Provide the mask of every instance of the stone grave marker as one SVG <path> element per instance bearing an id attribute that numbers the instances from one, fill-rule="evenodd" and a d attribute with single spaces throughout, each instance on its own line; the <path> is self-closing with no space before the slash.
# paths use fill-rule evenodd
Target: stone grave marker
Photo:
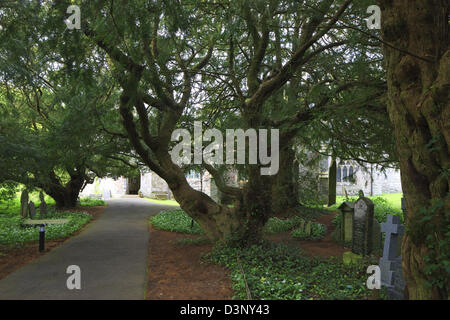
<path id="1" fill-rule="evenodd" d="M 36 208 L 34 202 L 30 201 L 28 206 L 29 214 L 30 219 L 34 219 L 34 218 L 36 214 Z"/>
<path id="2" fill-rule="evenodd" d="M 40 203 L 41 201 L 39 208 L 40 214 L 43 218 L 47 213 L 47 204 L 46 204 L 44 195 L 41 190 L 39 195 Z"/>
<path id="3" fill-rule="evenodd" d="M 374 218 L 373 220 L 372 233 L 372 251 L 377 254 L 381 254 L 381 251 L 383 247 L 382 244 L 382 236 L 380 223 Z"/>
<path id="4" fill-rule="evenodd" d="M 26 218 L 28 217 L 29 209 L 29 198 L 27 190 L 23 190 L 21 196 L 21 200 L 20 214 L 22 218 Z"/>
<path id="5" fill-rule="evenodd" d="M 355 204 L 351 202 L 346 201 L 341 204 L 338 209 L 341 211 L 342 215 L 342 225 L 341 234 L 342 232 L 341 238 L 344 243 L 348 243 L 352 242 L 353 234 L 353 222 L 354 208 Z"/>
<path id="6" fill-rule="evenodd" d="M 374 206 L 373 202 L 369 199 L 365 197 L 360 197 L 355 204 L 354 210 L 352 242 L 352 252 L 358 254 L 363 255 L 369 255 L 372 251 L 372 242 L 373 222 Z"/>
<path id="7" fill-rule="evenodd" d="M 402 271 L 401 255 L 398 254 L 401 243 L 401 237 L 404 232 L 404 227 L 401 223 L 400 216 L 394 215 L 387 215 L 387 221 L 381 225 L 381 231 L 385 233 L 385 238 L 382 258 L 380 258 L 379 263 L 381 274 L 381 285 L 387 287 L 388 298 L 394 300 L 404 299 L 404 292 L 405 284 Z"/>

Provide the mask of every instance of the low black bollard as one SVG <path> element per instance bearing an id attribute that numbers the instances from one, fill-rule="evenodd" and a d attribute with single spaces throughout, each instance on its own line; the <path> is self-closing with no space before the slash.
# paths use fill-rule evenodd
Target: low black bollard
<path id="1" fill-rule="evenodd" d="M 45 225 L 43 224 L 40 225 L 39 236 L 39 251 L 42 252 L 44 251 L 45 245 Z"/>

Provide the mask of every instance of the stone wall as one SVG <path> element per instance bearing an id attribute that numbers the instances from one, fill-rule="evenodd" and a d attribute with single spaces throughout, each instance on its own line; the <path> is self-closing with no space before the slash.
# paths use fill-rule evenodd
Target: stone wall
<path id="1" fill-rule="evenodd" d="M 93 184 L 88 184 L 83 190 L 79 196 L 82 197 L 88 196 L 91 194 L 102 194 L 106 191 L 110 189 L 112 196 L 117 197 L 126 194 L 127 190 L 127 183 L 126 178 L 121 177 L 116 179 L 107 177 L 108 178 L 96 178 Z"/>
<path id="2" fill-rule="evenodd" d="M 152 173 L 141 173 L 141 186 L 140 190 L 145 197 L 149 197 L 151 196 L 152 184 Z"/>
<path id="3" fill-rule="evenodd" d="M 171 200 L 173 199 L 173 195 L 168 186 L 166 182 L 154 172 L 150 172 L 146 173 L 141 173 L 141 191 L 145 197 L 153 197 L 152 192 L 169 192 Z M 209 195 L 211 191 L 211 179 L 209 173 L 205 172 L 202 177 L 202 181 L 197 177 L 188 177 L 187 180 L 190 186 L 197 190 L 201 191 Z"/>
<path id="4" fill-rule="evenodd" d="M 376 196 L 385 193 L 401 193 L 402 191 L 400 175 L 400 170 L 388 169 L 383 173 L 374 166 L 372 170 L 372 175 L 373 181 L 371 181 L 371 172 L 370 168 L 367 169 L 356 164 L 353 164 L 354 170 L 353 181 L 349 182 L 337 182 L 337 195 L 344 196 L 346 189 L 348 196 L 354 196 L 358 195 L 359 190 L 363 190 L 364 194 L 368 196 Z"/>
<path id="5" fill-rule="evenodd" d="M 383 177 L 380 180 L 382 187 L 382 193 L 401 193 L 402 191 L 401 179 L 400 170 L 388 169 L 385 175 L 383 173 Z"/>
<path id="6" fill-rule="evenodd" d="M 211 177 L 209 173 L 210 172 L 205 171 L 202 176 L 198 175 L 197 177 L 187 177 L 187 180 L 190 186 L 196 190 L 201 191 L 208 195 L 211 195 Z"/>

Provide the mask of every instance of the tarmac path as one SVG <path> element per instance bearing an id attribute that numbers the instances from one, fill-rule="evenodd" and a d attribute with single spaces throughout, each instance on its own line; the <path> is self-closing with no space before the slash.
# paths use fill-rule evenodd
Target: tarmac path
<path id="1" fill-rule="evenodd" d="M 140 198 L 121 198 L 108 200 L 108 206 L 99 218 L 86 227 L 81 233 L 69 239 L 63 244 L 4 278 L 0 282 L 0 299 L 96 299 L 100 300 L 107 299 L 144 299 L 146 290 L 149 243 L 148 218 L 164 209 L 175 208 L 156 204 Z M 65 273 L 69 265 L 79 266 L 81 271 L 81 289 L 69 290 L 66 283 L 71 274 Z"/>

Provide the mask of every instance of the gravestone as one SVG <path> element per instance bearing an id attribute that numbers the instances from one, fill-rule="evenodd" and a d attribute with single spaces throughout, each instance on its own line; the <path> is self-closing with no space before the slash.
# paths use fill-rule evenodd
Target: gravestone
<path id="1" fill-rule="evenodd" d="M 29 203 L 29 199 L 27 190 L 23 190 L 21 196 L 21 201 L 20 214 L 22 218 L 26 218 L 28 217 L 29 209 L 28 207 Z"/>
<path id="2" fill-rule="evenodd" d="M 341 204 L 338 209 L 342 212 L 342 217 L 341 238 L 344 243 L 348 243 L 352 242 L 353 234 L 353 222 L 354 208 L 355 204 L 351 202 L 346 201 Z"/>
<path id="3" fill-rule="evenodd" d="M 387 215 L 387 221 L 381 225 L 381 231 L 385 233 L 385 239 L 382 258 L 380 258 L 379 263 L 381 274 L 381 285 L 386 287 L 388 298 L 392 300 L 400 300 L 404 298 L 404 292 L 405 284 L 402 272 L 402 262 L 401 257 L 398 253 L 401 246 L 401 237 L 404 232 L 404 227 L 401 223 L 400 216 L 394 215 Z"/>
<path id="4" fill-rule="evenodd" d="M 34 219 L 34 218 L 36 214 L 36 208 L 34 204 L 34 202 L 30 201 L 28 205 L 29 215 L 30 218 L 33 219 Z"/>
<path id="5" fill-rule="evenodd" d="M 39 198 L 41 202 L 39 206 L 40 215 L 43 216 L 45 216 L 47 213 L 47 204 L 46 204 L 44 195 L 41 190 L 39 197 Z"/>
<path id="6" fill-rule="evenodd" d="M 111 199 L 111 190 L 107 190 L 103 192 L 103 200 L 107 200 Z"/>
<path id="7" fill-rule="evenodd" d="M 381 254 L 382 253 L 381 251 L 383 247 L 382 244 L 382 236 L 380 223 L 374 218 L 373 220 L 372 233 L 372 251 L 377 254 Z"/>
<path id="8" fill-rule="evenodd" d="M 355 204 L 354 208 L 353 223 L 352 246 L 352 252 L 358 254 L 363 255 L 369 255 L 372 251 L 372 242 L 373 222 L 374 206 L 373 202 L 369 199 L 365 197 L 360 197 Z"/>

